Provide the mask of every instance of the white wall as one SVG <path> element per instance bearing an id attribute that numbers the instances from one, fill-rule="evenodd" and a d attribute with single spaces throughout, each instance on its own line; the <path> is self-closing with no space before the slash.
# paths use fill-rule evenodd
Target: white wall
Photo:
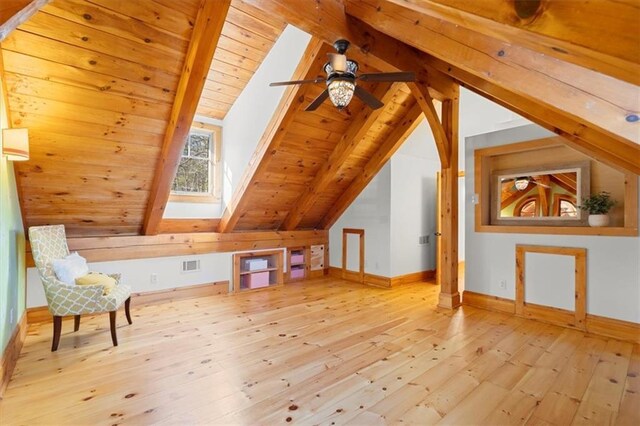
<path id="1" fill-rule="evenodd" d="M 434 234 L 436 230 L 436 174 L 440 169 L 440 163 L 431 131 L 426 120 L 422 121 L 391 159 L 391 250 L 391 277 L 429 270 L 436 270 L 435 259 L 436 247 Z M 429 244 L 419 244 L 419 236 L 429 236 Z"/>
<path id="2" fill-rule="evenodd" d="M 291 78 L 306 48 L 311 37 L 306 33 L 292 26 L 287 26 L 269 53 L 224 119 L 223 156 L 223 204 L 228 204 L 232 196 L 267 125 L 274 114 L 286 87 L 269 87 L 269 83 L 276 81 L 285 81 Z"/>
<path id="3" fill-rule="evenodd" d="M 102 262 L 92 262 L 88 265 L 91 271 L 107 273 L 121 273 L 123 283 L 131 286 L 134 293 L 171 289 L 179 287 L 225 281 L 229 281 L 231 291 L 232 269 L 232 252 L 228 253 L 217 253 L 144 259 L 125 260 Z M 36 269 L 32 267 L 27 269 L 27 307 L 33 307 L 46 306 L 46 301 L 42 285 Z M 201 270 L 196 272 L 182 273 L 182 260 L 200 260 Z M 286 262 L 285 249 L 282 249 L 285 262 L 284 267 L 285 273 L 287 268 Z M 152 274 L 157 275 L 157 282 L 152 284 Z M 251 250 L 251 252 L 258 252 L 261 250 Z"/>
<path id="4" fill-rule="evenodd" d="M 464 205 L 467 219 L 465 224 L 466 238 L 466 265 L 465 286 L 467 290 L 510 299 L 515 299 L 515 244 L 527 244 L 587 248 L 587 313 L 634 322 L 640 322 L 640 237 L 618 237 L 522 234 L 476 233 L 474 229 L 474 206 L 471 201 L 474 183 L 473 149 L 495 146 L 549 136 L 549 132 L 535 125 L 530 125 L 468 138 L 465 151 L 466 163 L 466 195 Z M 554 261 L 546 262 L 542 259 L 536 259 L 533 265 L 536 269 L 545 268 L 532 284 L 545 281 L 556 275 L 561 276 L 566 275 L 565 267 Z M 537 304 L 561 306 L 566 302 L 566 296 L 559 295 L 549 289 L 543 293 L 532 290 Z M 573 286 L 573 280 L 563 280 L 556 285 Z M 507 288 L 501 288 L 499 283 L 504 280 Z M 567 292 L 564 288 L 560 293 Z"/>
<path id="5" fill-rule="evenodd" d="M 391 165 L 389 161 L 373 179 L 330 229 L 329 235 L 330 247 L 330 266 L 342 268 L 342 228 L 348 228 L 365 229 L 365 272 L 367 273 L 389 277 L 391 272 L 390 235 L 391 175 Z"/>

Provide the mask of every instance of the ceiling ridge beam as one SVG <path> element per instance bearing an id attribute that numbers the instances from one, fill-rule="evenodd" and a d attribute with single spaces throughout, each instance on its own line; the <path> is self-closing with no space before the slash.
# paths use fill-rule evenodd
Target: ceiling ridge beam
<path id="1" fill-rule="evenodd" d="M 143 234 L 148 235 L 156 234 L 168 200 L 172 183 L 176 173 L 185 141 L 188 135 L 197 107 L 230 4 L 232 0 L 220 0 L 212 1 L 202 0 L 200 6 L 183 68 L 183 72 L 179 82 L 169 122 L 164 137 L 161 154 L 157 164 L 143 225 Z"/>
<path id="2" fill-rule="evenodd" d="M 409 8 L 384 0 L 349 0 L 346 7 L 347 13 L 386 33 L 427 53 L 424 57 L 424 62 L 450 75 L 460 70 L 479 78 L 473 85 L 481 90 L 490 83 L 524 99 L 538 103 L 546 110 L 546 115 L 553 111 L 555 127 L 563 126 L 563 133 L 581 136 L 586 129 L 595 132 L 599 136 L 586 140 L 586 145 L 598 145 L 601 150 L 612 152 L 621 159 L 637 159 L 640 152 L 637 127 L 634 117 L 640 113 L 639 88 L 631 84 L 570 63 L 558 60 L 516 45 L 512 45 L 446 21 L 438 20 Z M 637 174 L 640 169 L 640 162 L 636 161 L 630 170 Z M 510 101 L 503 93 L 502 100 Z"/>
<path id="3" fill-rule="evenodd" d="M 403 119 L 394 129 L 380 146 L 365 166 L 362 173 L 357 176 L 334 204 L 331 210 L 322 220 L 318 228 L 328 230 L 338 219 L 364 189 L 368 184 L 411 134 L 420 122 L 420 117 L 422 113 L 421 107 L 417 103 L 408 110 Z"/>
<path id="4" fill-rule="evenodd" d="M 21 5 L 17 7 L 11 2 L 5 5 L 0 5 L 0 43 L 15 29 L 20 25 L 25 22 L 39 10 L 52 0 L 20 0 Z"/>
<path id="5" fill-rule="evenodd" d="M 546 55 L 606 74 L 637 85 L 640 84 L 640 44 L 637 39 L 637 24 L 640 20 L 640 8 L 630 2 L 604 0 L 580 3 L 580 20 L 575 13 L 576 9 L 566 2 L 553 1 L 533 3 L 536 9 L 523 10 L 524 1 L 506 2 L 502 0 L 467 1 L 451 0 L 390 0 L 437 19 L 453 23 L 512 44 L 517 44 Z M 603 14 L 617 19 L 600 19 Z"/>
<path id="6" fill-rule="evenodd" d="M 358 146 L 360 142 L 370 128 L 377 120 L 385 108 L 374 110 L 363 104 L 360 111 L 352 121 L 349 127 L 338 142 L 328 158 L 320 168 L 313 180 L 306 188 L 284 220 L 280 228 L 284 230 L 294 230 L 303 218 L 313 206 L 320 195 L 328 186 L 336 176 L 342 165 Z M 383 104 L 387 105 L 396 94 L 401 84 L 390 85 L 386 84 L 380 84 L 373 93 L 375 97 L 380 99 Z"/>
<path id="7" fill-rule="evenodd" d="M 421 108 L 429 124 L 433 134 L 442 167 L 449 167 L 450 161 L 450 144 L 442 124 L 433 103 L 433 99 L 429 93 L 428 87 L 424 82 L 419 80 L 418 82 L 410 82 L 408 85 L 416 101 Z"/>
<path id="8" fill-rule="evenodd" d="M 273 154 L 279 147 L 286 132 L 287 126 L 292 120 L 299 107 L 304 101 L 304 94 L 307 89 L 305 85 L 288 85 L 276 110 L 260 140 L 252 156 L 240 182 L 224 212 L 217 232 L 232 232 L 248 203 L 248 193 L 255 184 L 257 178 L 268 166 Z M 322 49 L 327 47 L 322 40 L 316 37 L 312 37 L 293 75 L 291 80 L 302 80 L 312 73 L 316 76 L 312 67 L 317 60 Z"/>

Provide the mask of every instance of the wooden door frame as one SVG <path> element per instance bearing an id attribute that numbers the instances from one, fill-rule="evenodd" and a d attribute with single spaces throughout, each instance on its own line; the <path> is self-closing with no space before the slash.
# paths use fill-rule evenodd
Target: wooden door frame
<path id="1" fill-rule="evenodd" d="M 343 228 L 342 239 L 342 278 L 348 280 L 364 283 L 364 252 L 365 248 L 364 243 L 364 237 L 365 233 L 364 229 Z M 347 234 L 354 234 L 359 235 L 359 272 L 355 273 L 347 270 Z"/>

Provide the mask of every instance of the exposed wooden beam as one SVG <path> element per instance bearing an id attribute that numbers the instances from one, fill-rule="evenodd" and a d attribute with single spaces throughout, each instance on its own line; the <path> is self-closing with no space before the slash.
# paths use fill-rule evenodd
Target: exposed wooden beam
<path id="1" fill-rule="evenodd" d="M 500 0 L 485 0 L 479 1 L 457 0 L 391 0 L 396 3 L 406 4 L 409 8 L 439 19 L 459 25 L 512 44 L 517 44 L 540 53 L 640 85 L 640 46 L 637 27 L 640 20 L 640 3 L 633 1 L 602 0 L 582 2 L 577 9 L 575 2 L 563 1 L 517 0 L 511 2 Z"/>
<path id="2" fill-rule="evenodd" d="M 421 108 L 429 124 L 433 134 L 440 160 L 443 167 L 448 167 L 450 161 L 449 157 L 450 147 L 449 148 L 450 143 L 445 132 L 434 105 L 433 100 L 424 84 L 418 82 L 414 83 L 407 83 L 414 97 Z"/>
<path id="3" fill-rule="evenodd" d="M 576 142 L 591 151 L 590 155 L 599 150 L 611 153 L 619 164 L 636 173 L 640 172 L 638 123 L 632 120 L 640 109 L 640 89 L 636 86 L 569 63 L 563 62 L 519 46 L 515 46 L 411 9 L 385 0 L 350 0 L 347 4 L 347 13 L 361 19 L 381 31 L 434 56 L 437 60 L 425 57 L 426 63 L 463 81 L 462 77 L 455 77 L 463 72 L 477 78 L 475 82 L 465 82 L 483 91 L 489 85 L 502 90 L 501 96 L 492 95 L 508 103 L 522 105 L 523 100 L 538 105 L 542 119 L 553 123 L 560 133 L 577 136 Z"/>
<path id="4" fill-rule="evenodd" d="M 420 117 L 422 113 L 421 107 L 416 103 L 406 114 L 402 122 L 398 123 L 393 131 L 381 145 L 365 166 L 363 172 L 359 175 L 353 181 L 337 200 L 331 210 L 323 219 L 320 224 L 319 228 L 324 229 L 329 229 L 337 220 L 362 191 L 373 178 L 400 147 L 404 141 L 408 138 L 420 122 Z"/>
<path id="5" fill-rule="evenodd" d="M 20 25 L 25 22 L 41 8 L 52 0 L 3 0 L 0 4 L 0 43 L 8 36 L 8 34 Z"/>
<path id="6" fill-rule="evenodd" d="M 356 113 L 352 122 L 337 144 L 327 160 L 322 166 L 311 183 L 306 188 L 281 225 L 281 229 L 286 230 L 295 229 L 308 211 L 312 208 L 320 195 L 334 179 L 345 160 L 353 153 L 362 139 L 384 110 L 384 108 L 373 110 L 363 104 L 360 111 Z M 387 84 L 380 84 L 373 94 L 386 105 L 394 96 L 400 84 L 392 88 Z"/>
<path id="7" fill-rule="evenodd" d="M 197 16 L 173 106 L 170 120 L 165 133 L 161 155 L 157 165 L 155 174 L 151 189 L 143 226 L 143 233 L 147 235 L 156 234 L 170 193 L 170 189 L 179 163 L 182 150 L 197 108 L 200 97 L 225 20 L 231 0 L 222 0 L 212 1 L 202 0 Z"/>
<path id="8" fill-rule="evenodd" d="M 220 219 L 164 219 L 160 222 L 158 232 L 160 234 L 188 233 L 205 232 L 216 232 L 219 225 Z"/>
<path id="9" fill-rule="evenodd" d="M 550 185 L 550 180 L 548 175 L 544 175 L 539 178 L 537 187 L 539 195 L 541 216 L 550 216 L 550 197 L 551 193 L 549 185 Z"/>
<path id="10" fill-rule="evenodd" d="M 458 134 L 459 100 L 458 97 L 443 102 L 442 109 L 442 124 L 449 143 L 449 165 L 441 167 L 440 218 L 441 227 L 438 246 L 440 263 L 436 266 L 440 271 L 440 285 L 439 306 L 444 308 L 453 309 L 461 305 L 460 295 L 458 291 L 458 165 L 458 151 L 459 147 Z"/>
<path id="11" fill-rule="evenodd" d="M 222 233 L 232 231 L 236 225 L 248 203 L 248 193 L 250 189 L 256 182 L 256 178 L 267 168 L 272 156 L 280 145 L 286 132 L 287 127 L 300 107 L 305 102 L 304 93 L 307 89 L 307 85 L 292 85 L 287 87 L 273 117 L 267 127 L 261 138 L 245 172 L 229 204 L 225 210 L 218 229 Z M 291 79 L 298 80 L 309 78 L 317 72 L 315 65 L 318 60 L 324 60 L 322 53 L 328 48 L 320 38 L 312 37 Z"/>
<path id="12" fill-rule="evenodd" d="M 365 62 L 373 67 L 383 71 L 419 71 L 427 65 L 421 59 L 422 53 L 407 45 L 372 28 L 367 28 L 360 22 L 346 15 L 342 0 L 325 0 L 305 4 L 306 7 L 301 7 L 302 2 L 287 0 L 237 0 L 243 4 L 282 18 L 287 22 L 331 44 L 338 39 L 345 38 L 351 42 L 353 49 L 358 49 L 365 57 Z M 450 98 L 451 94 L 446 92 L 450 86 L 451 78 L 442 72 L 427 66 L 431 96 L 439 100 Z"/>

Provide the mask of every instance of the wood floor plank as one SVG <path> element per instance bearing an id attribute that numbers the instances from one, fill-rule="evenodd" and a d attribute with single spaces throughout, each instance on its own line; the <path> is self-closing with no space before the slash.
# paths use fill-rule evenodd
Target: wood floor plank
<path id="1" fill-rule="evenodd" d="M 599 423 L 638 424 L 640 347 L 512 316 L 466 306 L 453 312 L 437 308 L 438 286 L 422 282 L 382 290 L 330 278 L 291 284 L 258 292 L 222 295 L 151 305 L 131 306 L 135 323 L 129 327 L 121 314 L 118 323 L 119 347 L 111 346 L 106 315 L 83 316 L 80 331 L 73 333 L 71 320 L 65 320 L 59 351 L 50 353 L 51 324 L 31 324 L 15 372 L 0 405 L 1 424 L 113 425 L 182 424 L 436 424 L 526 424 L 547 425 Z"/>

